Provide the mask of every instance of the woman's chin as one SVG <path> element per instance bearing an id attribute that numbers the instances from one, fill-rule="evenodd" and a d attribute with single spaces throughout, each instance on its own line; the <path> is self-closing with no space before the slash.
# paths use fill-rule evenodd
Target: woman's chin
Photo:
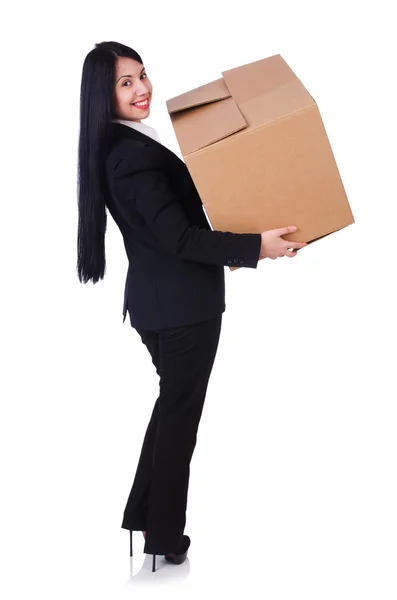
<path id="1" fill-rule="evenodd" d="M 143 110 L 139 110 L 139 114 L 137 111 L 134 111 L 133 119 L 143 119 L 148 117 L 150 113 L 150 105 L 147 109 Z"/>

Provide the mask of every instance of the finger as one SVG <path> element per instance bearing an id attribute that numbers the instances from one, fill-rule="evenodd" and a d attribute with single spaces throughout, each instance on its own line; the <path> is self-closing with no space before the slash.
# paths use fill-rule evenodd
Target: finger
<path id="1" fill-rule="evenodd" d="M 292 257 L 296 256 L 298 251 L 297 250 L 293 251 L 286 250 L 288 251 L 285 252 L 285 256 Z"/>
<path id="2" fill-rule="evenodd" d="M 299 249 L 304 247 L 308 244 L 304 242 L 302 242 L 286 241 L 287 246 L 288 248 Z"/>
<path id="3" fill-rule="evenodd" d="M 286 234 L 291 233 L 297 230 L 297 227 L 295 226 L 287 226 L 287 227 L 275 229 L 274 232 L 275 230 L 276 235 L 281 236 Z"/>

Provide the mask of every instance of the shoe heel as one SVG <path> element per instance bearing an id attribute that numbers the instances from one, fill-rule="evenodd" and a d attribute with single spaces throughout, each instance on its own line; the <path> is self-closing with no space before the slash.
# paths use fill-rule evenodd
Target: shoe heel
<path id="1" fill-rule="evenodd" d="M 156 556 L 157 555 L 153 554 L 152 570 L 152 572 L 155 572 L 156 568 Z"/>
<path id="2" fill-rule="evenodd" d="M 134 556 L 133 555 L 132 544 L 132 530 L 129 531 L 130 535 L 130 557 Z"/>

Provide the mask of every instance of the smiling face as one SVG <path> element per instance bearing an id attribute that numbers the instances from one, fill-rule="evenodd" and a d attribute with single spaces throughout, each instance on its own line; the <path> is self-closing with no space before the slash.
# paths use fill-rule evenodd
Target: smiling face
<path id="1" fill-rule="evenodd" d="M 133 59 L 124 57 L 117 57 L 115 72 L 115 84 L 114 88 L 115 98 L 115 106 L 116 118 L 124 120 L 132 120 L 140 122 L 143 119 L 148 117 L 150 113 L 150 104 L 152 96 L 152 86 L 145 69 L 142 64 Z M 140 103 L 146 101 L 142 107 L 137 106 L 136 103 Z"/>

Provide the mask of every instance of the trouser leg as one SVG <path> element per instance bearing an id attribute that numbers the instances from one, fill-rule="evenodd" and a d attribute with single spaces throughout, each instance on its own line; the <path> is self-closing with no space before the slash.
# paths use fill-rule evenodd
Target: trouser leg
<path id="1" fill-rule="evenodd" d="M 144 551 L 148 553 L 164 554 L 173 551 L 178 546 L 185 526 L 187 498 L 190 470 L 190 463 L 197 439 L 197 431 L 203 408 L 206 392 L 218 345 L 222 316 L 187 326 L 158 331 L 154 339 L 154 332 L 140 332 L 150 352 L 160 378 L 160 395 L 156 402 L 146 434 L 134 482 L 124 514 L 123 527 L 134 529 L 146 529 L 147 533 Z"/>
<path id="2" fill-rule="evenodd" d="M 221 324 L 221 317 L 186 326 L 159 331 L 160 373 L 160 389 L 157 434 L 154 448 L 151 478 L 148 501 L 147 530 L 144 552 L 149 553 L 163 554 L 174 551 L 179 546 L 186 522 L 186 511 L 191 459 L 196 444 L 198 427 L 202 412 L 208 384 L 218 346 Z"/>

